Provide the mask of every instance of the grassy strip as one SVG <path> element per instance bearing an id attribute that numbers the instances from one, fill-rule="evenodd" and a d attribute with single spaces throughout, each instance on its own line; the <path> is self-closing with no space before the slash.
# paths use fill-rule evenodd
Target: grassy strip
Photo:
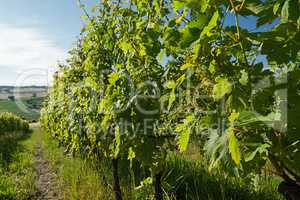
<path id="1" fill-rule="evenodd" d="M 10 134 L 10 137 L 4 137 L 0 138 L 0 200 L 22 200 L 33 199 L 36 193 L 36 189 L 34 184 L 36 176 L 34 168 L 34 147 L 36 143 L 36 139 L 37 133 L 33 132 L 25 135 L 24 134 L 16 133 Z"/>
<path id="2" fill-rule="evenodd" d="M 186 199 L 195 200 L 203 199 L 214 200 L 218 199 L 227 200 L 240 200 L 238 199 L 250 200 L 254 199 L 259 200 L 279 200 L 284 199 L 277 193 L 276 188 L 279 181 L 271 177 L 254 174 L 248 178 L 230 177 L 226 174 L 216 171 L 209 174 L 208 167 L 205 160 L 201 155 L 197 148 L 190 148 L 186 155 L 169 154 L 166 165 L 166 169 L 164 174 L 163 183 L 165 194 L 165 199 L 172 200 Z M 59 147 L 58 142 L 50 138 L 46 135 L 43 135 L 44 156 L 50 163 L 52 168 L 57 176 L 57 186 L 61 198 L 69 200 L 86 199 L 92 200 L 101 199 L 113 199 L 111 185 L 111 176 L 110 163 L 106 161 L 99 163 L 93 162 L 81 157 L 73 157 L 64 153 L 64 148 Z M 153 199 L 153 187 L 151 183 L 144 182 L 141 186 L 137 187 L 139 185 L 139 181 L 144 180 L 151 174 L 140 172 L 144 170 L 134 166 L 134 170 L 141 171 L 137 173 L 130 172 L 128 161 L 122 161 L 120 164 L 120 174 L 124 199 L 136 200 Z M 135 184 L 136 190 L 131 189 L 133 186 L 130 178 L 134 174 Z"/>
<path id="3" fill-rule="evenodd" d="M 64 149 L 59 147 L 58 143 L 54 140 L 50 138 L 46 135 L 43 135 L 44 158 L 50 163 L 52 169 L 57 176 L 57 187 L 60 198 L 63 199 L 70 200 L 87 199 L 91 200 L 104 199 L 106 200 L 113 199 L 111 187 L 105 184 L 101 177 L 100 170 L 95 167 L 92 163 L 83 158 L 73 157 L 64 153 Z"/>

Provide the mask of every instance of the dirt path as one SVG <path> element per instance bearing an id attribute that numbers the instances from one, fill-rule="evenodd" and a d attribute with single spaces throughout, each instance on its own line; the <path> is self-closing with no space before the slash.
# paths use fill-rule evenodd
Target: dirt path
<path id="1" fill-rule="evenodd" d="M 55 181 L 55 176 L 51 170 L 50 164 L 44 158 L 43 147 L 40 140 L 36 147 L 36 161 L 35 166 L 37 173 L 38 176 L 35 184 L 38 190 L 37 196 L 37 200 L 57 200 L 59 199 L 57 194 L 54 189 Z"/>

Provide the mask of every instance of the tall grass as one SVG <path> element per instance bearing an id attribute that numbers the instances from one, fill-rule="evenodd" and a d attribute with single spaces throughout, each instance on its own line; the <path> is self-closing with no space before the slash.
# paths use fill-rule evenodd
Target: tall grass
<path id="1" fill-rule="evenodd" d="M 254 174 L 246 178 L 236 177 L 231 177 L 227 174 L 221 171 L 208 172 L 208 165 L 197 147 L 191 145 L 189 149 L 184 155 L 175 153 L 170 153 L 167 157 L 163 179 L 164 199 L 169 200 L 267 200 L 279 200 L 284 199 L 275 191 L 280 180 L 272 177 Z M 62 199 L 71 200 L 84 199 L 95 200 L 100 199 L 107 200 L 114 199 L 112 188 L 111 164 L 109 160 L 102 159 L 96 160 L 90 160 L 82 155 L 72 156 L 64 152 L 64 148 L 59 146 L 58 142 L 46 135 L 43 135 L 45 157 L 50 163 L 57 176 L 57 189 Z M 151 172 L 144 167 L 141 167 L 137 160 L 131 163 L 124 158 L 120 163 L 119 173 L 121 178 L 121 183 L 124 199 L 133 200 L 149 200 L 154 199 L 154 191 L 151 176 Z"/>
<path id="2" fill-rule="evenodd" d="M 31 133 L 26 134 L 14 132 L 0 138 L 0 200 L 26 200 L 33 199 L 36 193 L 36 189 L 34 183 L 36 178 L 36 174 L 34 168 L 34 148 L 36 133 L 31 134 Z"/>
<path id="3" fill-rule="evenodd" d="M 44 155 L 45 159 L 49 161 L 53 171 L 56 175 L 56 189 L 58 192 L 61 199 L 68 200 L 79 200 L 83 199 L 90 200 L 94 200 L 101 199 L 106 200 L 113 199 L 111 186 L 105 185 L 105 183 L 102 178 L 101 170 L 94 165 L 93 163 L 82 157 L 74 157 L 70 155 L 65 154 L 63 148 L 59 147 L 59 144 L 55 140 L 51 139 L 46 135 L 43 135 Z"/>
<path id="4" fill-rule="evenodd" d="M 253 175 L 253 177 L 244 178 L 236 177 L 229 177 L 224 172 L 218 171 L 211 173 L 208 172 L 208 167 L 200 161 L 196 162 L 192 160 L 188 160 L 183 156 L 174 154 L 170 154 L 168 158 L 164 181 L 164 188 L 167 195 L 168 193 L 169 199 L 192 200 L 254 200 L 278 200 L 283 199 L 276 191 L 277 180 L 271 177 L 257 175 Z"/>

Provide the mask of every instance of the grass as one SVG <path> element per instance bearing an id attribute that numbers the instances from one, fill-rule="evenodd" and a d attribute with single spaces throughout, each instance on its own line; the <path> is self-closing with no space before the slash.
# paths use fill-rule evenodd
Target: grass
<path id="1" fill-rule="evenodd" d="M 276 178 L 258 175 L 254 175 L 247 179 L 239 177 L 228 177 L 227 174 L 220 172 L 209 173 L 207 165 L 196 147 L 192 145 L 185 155 L 175 154 L 169 154 L 167 159 L 163 182 L 166 200 L 248 200 L 282 200 L 281 195 L 277 193 L 276 189 L 279 182 Z M 44 146 L 47 152 L 47 158 L 58 176 L 58 187 L 63 198 L 72 200 L 79 199 L 88 199 L 92 200 L 101 199 L 113 199 L 113 193 L 110 184 L 112 180 L 111 175 L 111 167 L 109 162 L 104 160 L 100 162 L 92 161 L 86 159 L 81 156 L 73 157 L 64 153 L 64 149 L 60 147 L 57 142 L 45 135 L 44 136 Z M 139 185 L 139 181 L 146 179 L 151 173 L 145 171 L 145 169 L 134 166 L 134 172 L 139 171 L 139 173 L 134 173 L 130 170 L 128 161 L 122 161 L 120 164 L 120 174 L 124 199 L 135 200 L 153 199 L 153 185 L 146 185 L 138 190 L 134 190 L 130 175 L 135 174 L 134 180 L 136 181 L 135 187 Z"/>
<path id="2" fill-rule="evenodd" d="M 64 149 L 60 147 L 56 141 L 50 138 L 46 135 L 43 135 L 43 144 L 45 152 L 44 153 L 45 159 L 49 161 L 52 168 L 57 176 L 57 186 L 59 195 L 62 199 L 69 200 L 90 199 L 88 200 L 107 199 L 105 200 L 113 199 L 111 187 L 105 184 L 100 173 L 101 169 L 89 161 L 83 158 L 79 157 L 73 157 L 64 153 Z"/>
<path id="3" fill-rule="evenodd" d="M 7 137 L 0 138 L 0 200 L 23 200 L 32 199 L 36 193 L 36 189 L 34 183 L 36 176 L 34 168 L 34 147 L 36 135 L 36 131 L 32 133 L 28 134 L 13 133 Z"/>
<path id="4" fill-rule="evenodd" d="M 26 107 L 29 111 L 27 112 L 21 109 L 17 104 L 18 103 L 14 101 L 4 100 L 0 100 L 0 112 L 10 112 L 30 122 L 37 121 L 38 121 L 40 115 L 39 112 L 31 109 L 39 109 L 43 100 L 43 99 L 38 97 L 36 98 L 23 98 L 22 101 Z"/>
<path id="5" fill-rule="evenodd" d="M 66 153 L 63 147 L 60 147 L 58 142 L 54 140 L 47 135 L 42 133 L 40 129 L 36 128 L 32 134 L 24 135 L 14 134 L 9 137 L 0 139 L 0 200 L 27 200 L 36 198 L 37 189 L 33 183 L 37 180 L 37 175 L 34 169 L 34 153 L 36 144 L 42 142 L 43 152 L 43 156 L 49 163 L 56 179 L 53 189 L 59 194 L 60 199 L 71 200 L 87 199 L 91 200 L 104 199 L 109 200 L 114 198 L 111 184 L 112 182 L 110 162 L 105 160 L 99 161 L 92 161 L 81 155 L 76 156 L 72 156 Z M 276 188 L 280 180 L 268 176 L 254 175 L 248 179 L 237 177 L 230 177 L 220 170 L 209 174 L 207 164 L 195 145 L 191 145 L 185 154 L 170 153 L 167 158 L 166 167 L 163 178 L 163 186 L 165 193 L 164 199 L 169 200 L 268 200 L 282 200 L 283 198 L 276 192 Z M 125 200 L 140 200 L 153 199 L 153 194 L 154 190 L 152 184 L 144 182 L 144 186 L 137 189 L 133 189 L 143 180 L 150 176 L 150 172 L 133 163 L 133 169 L 129 169 L 129 162 L 125 160 L 120 162 L 120 173 L 123 195 Z M 136 182 L 133 184 L 131 179 L 133 175 Z"/>
<path id="6" fill-rule="evenodd" d="M 164 180 L 164 188 L 171 198 L 170 199 L 207 200 L 254 200 L 252 199 L 261 200 L 279 200 L 283 199 L 281 195 L 277 193 L 276 189 L 279 180 L 272 177 L 267 177 L 259 175 L 254 175 L 247 178 L 235 177 L 230 177 L 222 171 L 215 171 L 211 173 L 208 172 L 208 168 L 205 162 L 189 160 L 184 156 L 173 154 L 168 155 L 167 168 Z"/>
<path id="7" fill-rule="evenodd" d="M 167 158 L 166 167 L 163 180 L 163 184 L 166 200 L 241 200 L 239 199 L 248 200 L 283 200 L 282 196 L 275 191 L 280 180 L 272 177 L 259 175 L 250 175 L 247 179 L 239 177 L 229 177 L 224 173 L 216 171 L 212 173 L 208 173 L 208 167 L 206 163 L 199 152 L 199 148 L 195 145 L 191 145 L 187 153 L 183 155 L 174 153 L 170 153 Z M 63 148 L 59 146 L 57 142 L 45 135 L 43 135 L 44 147 L 46 151 L 46 157 L 50 162 L 58 178 L 58 187 L 63 198 L 68 200 L 83 199 L 88 199 L 92 200 L 101 199 L 113 199 L 113 193 L 110 183 L 112 182 L 110 162 L 105 160 L 100 162 L 91 161 L 79 155 L 74 157 L 66 154 Z M 134 168 L 135 174 L 130 170 L 128 161 L 124 160 L 120 162 L 120 167 L 119 171 L 121 179 L 123 196 L 124 199 L 135 200 L 153 199 L 153 185 L 146 185 L 139 189 L 134 191 L 133 187 L 139 186 L 139 181 L 146 179 L 151 174 L 144 169 L 136 166 Z M 129 177 L 134 174 L 136 182 L 134 186 Z"/>
<path id="8" fill-rule="evenodd" d="M 173 198 L 170 199 L 211 200 L 219 199 L 222 200 L 250 200 L 254 199 L 259 200 L 284 200 L 283 196 L 277 192 L 277 187 L 282 180 L 280 178 L 265 174 L 250 174 L 246 177 L 235 177 L 226 173 L 220 169 L 216 169 L 211 172 L 209 170 L 209 165 L 206 159 L 201 152 L 196 139 L 189 145 L 187 150 L 184 154 L 170 153 L 167 158 L 166 171 L 164 177 L 164 187 L 167 193 Z"/>

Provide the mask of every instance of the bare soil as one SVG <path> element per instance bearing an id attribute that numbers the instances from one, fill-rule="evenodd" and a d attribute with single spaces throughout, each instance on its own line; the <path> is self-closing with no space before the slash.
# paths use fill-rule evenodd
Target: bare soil
<path id="1" fill-rule="evenodd" d="M 36 149 L 36 161 L 35 166 L 37 173 L 37 179 L 36 184 L 35 182 L 38 191 L 37 194 L 37 200 L 58 200 L 59 198 L 57 193 L 55 190 L 55 175 L 52 171 L 49 162 L 44 159 L 44 157 L 43 148 L 41 143 L 38 143 Z"/>

